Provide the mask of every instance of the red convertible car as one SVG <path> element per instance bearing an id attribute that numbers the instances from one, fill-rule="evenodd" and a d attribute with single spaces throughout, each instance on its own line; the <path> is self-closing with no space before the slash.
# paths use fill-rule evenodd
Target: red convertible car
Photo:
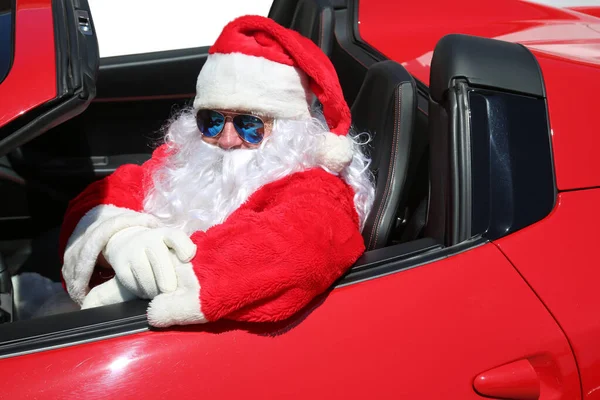
<path id="1" fill-rule="evenodd" d="M 372 168 L 377 180 L 376 202 L 363 233 L 367 251 L 341 280 L 300 314 L 280 324 L 217 323 L 160 330 L 147 327 L 145 300 L 34 318 L 18 318 L 10 276 L 32 271 L 59 282 L 60 266 L 56 236 L 68 201 L 90 183 L 126 163 L 140 163 L 148 158 L 164 122 L 193 97 L 195 79 L 207 56 L 207 47 L 99 59 L 92 14 L 86 0 L 0 0 L 0 319 L 0 399 L 186 398 L 503 399 L 600 399 L 600 258 L 596 252 L 600 222 L 600 141 L 595 94 L 600 92 L 600 22 L 598 8 L 559 9 L 517 0 L 394 1 L 372 0 L 275 0 L 268 16 L 314 40 L 334 63 L 357 128 L 373 133 Z"/>

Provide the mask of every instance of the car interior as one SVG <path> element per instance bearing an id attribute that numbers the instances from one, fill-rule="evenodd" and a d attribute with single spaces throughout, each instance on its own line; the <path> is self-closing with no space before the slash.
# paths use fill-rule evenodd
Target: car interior
<path id="1" fill-rule="evenodd" d="M 193 100 L 197 75 L 208 55 L 208 47 L 175 50 L 98 59 L 96 37 L 87 34 L 81 51 L 86 52 L 89 66 L 99 63 L 96 77 L 88 72 L 88 98 L 73 116 L 38 129 L 16 146 L 2 148 L 2 144 L 15 130 L 0 129 L 0 291 L 4 292 L 0 305 L 4 324 L 0 325 L 0 356 L 78 341 L 148 329 L 145 317 L 146 301 L 138 300 L 127 303 L 21 321 L 11 308 L 10 275 L 34 272 L 60 283 L 60 256 L 57 251 L 60 226 L 68 203 L 92 181 L 103 178 L 123 164 L 145 162 L 160 139 L 167 120 Z M 351 109 L 355 130 L 370 133 L 369 154 L 372 160 L 370 168 L 376 180 L 376 201 L 362 233 L 367 250 L 338 285 L 344 285 L 448 256 L 448 249 L 456 251 L 484 240 L 469 229 L 468 235 L 452 235 L 454 227 L 446 211 L 449 205 L 444 202 L 455 189 L 431 178 L 430 169 L 445 170 L 447 159 L 433 159 L 430 154 L 453 153 L 447 141 L 436 140 L 439 124 L 450 124 L 445 102 L 430 98 L 429 88 L 414 79 L 402 65 L 387 58 L 361 40 L 357 25 L 358 2 L 353 0 L 275 0 L 269 13 L 270 18 L 312 39 L 330 58 L 337 71 L 345 97 Z M 79 1 L 80 9 L 89 13 L 89 25 L 93 28 L 92 15 L 85 1 Z M 430 121 L 429 110 L 434 110 L 437 121 Z M 442 85 L 447 92 L 450 79 Z"/>

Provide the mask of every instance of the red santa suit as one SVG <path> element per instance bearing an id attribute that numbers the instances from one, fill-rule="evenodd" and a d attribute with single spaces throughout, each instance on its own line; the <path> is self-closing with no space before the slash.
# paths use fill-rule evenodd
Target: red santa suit
<path id="1" fill-rule="evenodd" d="M 325 136 L 318 153 L 321 166 L 295 172 L 260 187 L 222 222 L 207 229 L 194 231 L 190 237 L 197 249 L 192 261 L 177 266 L 178 288 L 172 292 L 159 294 L 151 301 L 148 311 L 149 322 L 155 326 L 197 323 L 226 319 L 245 321 L 275 321 L 285 319 L 301 309 L 343 275 L 364 251 L 359 218 L 355 205 L 355 192 L 340 174 L 352 158 L 351 142 L 346 136 L 350 127 L 350 114 L 333 67 L 328 58 L 309 40 L 263 17 L 245 16 L 229 23 L 210 50 L 208 59 L 199 76 L 194 108 L 249 110 L 277 118 L 296 119 L 309 117 L 309 103 L 313 94 L 320 100 L 330 133 Z M 142 165 L 124 165 L 106 178 L 92 184 L 69 204 L 61 234 L 61 251 L 64 255 L 63 278 L 70 296 L 81 305 L 93 287 L 111 278 L 104 269 L 96 266 L 97 258 L 113 235 L 130 227 L 159 228 L 161 219 L 144 211 L 144 201 L 153 185 L 153 173 L 163 165 L 170 153 L 166 144 L 154 151 L 151 159 Z"/>

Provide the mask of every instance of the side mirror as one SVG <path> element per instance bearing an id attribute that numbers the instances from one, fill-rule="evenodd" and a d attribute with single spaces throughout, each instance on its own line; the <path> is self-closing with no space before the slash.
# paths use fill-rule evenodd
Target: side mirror
<path id="1" fill-rule="evenodd" d="M 542 219 L 553 209 L 556 198 L 556 190 L 549 123 L 543 77 L 535 56 L 523 45 L 473 36 L 453 34 L 444 37 L 438 42 L 433 55 L 430 80 L 429 123 L 431 189 L 426 233 L 449 247 L 479 235 L 492 240 L 513 232 Z"/>

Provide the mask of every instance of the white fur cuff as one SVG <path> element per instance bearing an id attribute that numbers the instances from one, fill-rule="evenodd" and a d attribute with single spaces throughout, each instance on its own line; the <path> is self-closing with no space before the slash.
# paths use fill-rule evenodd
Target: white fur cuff
<path id="1" fill-rule="evenodd" d="M 337 173 L 341 172 L 345 167 L 349 165 L 353 157 L 352 141 L 348 137 L 341 135 L 337 135 L 330 132 L 326 134 L 326 135 L 322 144 L 321 144 L 318 156 L 324 166 L 330 170 Z"/>
<path id="2" fill-rule="evenodd" d="M 176 267 L 176 271 L 178 279 L 178 289 L 173 292 L 160 294 L 151 301 L 148 308 L 147 313 L 149 324 L 156 327 L 166 327 L 174 325 L 187 325 L 208 322 L 201 310 L 200 297 L 200 285 L 194 271 L 191 263 L 182 263 Z"/>
<path id="3" fill-rule="evenodd" d="M 95 267 L 97 258 L 113 234 L 123 229 L 134 226 L 142 226 L 151 228 L 160 227 L 160 221 L 152 215 L 137 212 L 132 210 L 111 205 L 100 205 L 90 210 L 78 223 L 67 244 L 62 271 L 68 292 L 72 299 L 81 305 L 89 290 L 89 282 Z"/>

